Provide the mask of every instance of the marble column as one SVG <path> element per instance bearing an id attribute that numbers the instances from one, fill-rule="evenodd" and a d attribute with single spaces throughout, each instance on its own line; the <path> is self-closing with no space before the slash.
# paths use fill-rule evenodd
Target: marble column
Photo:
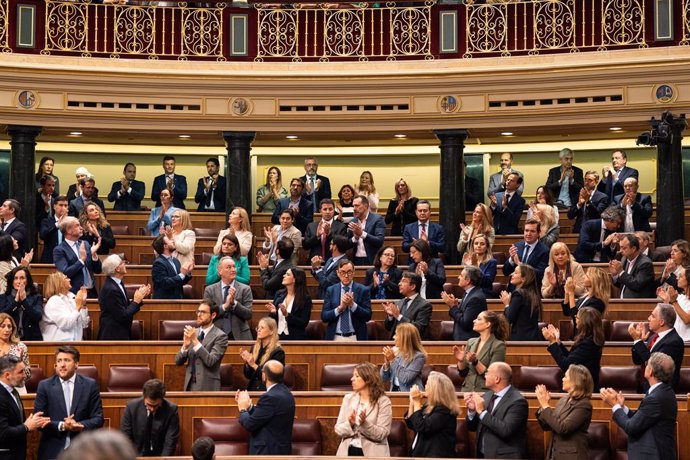
<path id="1" fill-rule="evenodd" d="M 686 126 L 686 121 L 684 117 L 674 117 L 670 115 L 663 119 L 670 124 L 671 136 L 665 140 L 660 140 L 657 146 L 657 158 L 656 232 L 656 246 L 670 245 L 672 241 L 684 238 L 684 190 L 682 156 L 682 132 Z"/>
<path id="2" fill-rule="evenodd" d="M 7 132 L 11 138 L 10 143 L 11 147 L 10 158 L 10 175 L 8 197 L 16 199 L 21 205 L 21 211 L 18 217 L 26 226 L 27 238 L 25 245 L 26 250 L 37 247 L 37 228 L 35 220 L 36 210 L 35 163 L 36 137 L 41 133 L 42 127 L 34 126 L 8 125 Z"/>
<path id="3" fill-rule="evenodd" d="M 228 203 L 227 212 L 229 213 L 233 206 L 240 206 L 246 209 L 250 217 L 254 208 L 253 203 L 253 194 L 251 190 L 250 158 L 251 144 L 255 137 L 256 132 L 244 132 L 226 131 L 222 133 L 226 144 L 227 154 L 226 164 L 227 166 L 227 178 L 228 184 L 226 202 Z"/>

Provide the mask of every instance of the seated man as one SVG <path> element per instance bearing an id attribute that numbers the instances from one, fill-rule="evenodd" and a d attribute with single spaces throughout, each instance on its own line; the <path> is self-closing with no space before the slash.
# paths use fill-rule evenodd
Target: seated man
<path id="1" fill-rule="evenodd" d="M 419 331 L 420 337 L 425 338 L 428 336 L 427 331 L 432 315 L 432 305 L 420 295 L 420 291 L 422 284 L 422 279 L 420 275 L 412 272 L 406 271 L 402 275 L 399 285 L 400 292 L 402 299 L 396 303 L 387 302 L 383 304 L 385 312 L 387 313 L 384 323 L 386 330 L 390 331 L 390 337 L 392 340 L 395 335 L 398 324 L 403 323 L 412 323 Z"/>
<path id="2" fill-rule="evenodd" d="M 79 218 L 81 212 L 87 204 L 93 203 L 98 205 L 105 216 L 105 209 L 103 201 L 96 196 L 95 187 L 95 180 L 92 176 L 83 181 L 81 189 L 82 193 L 70 202 L 69 207 L 69 215 L 75 217 Z"/>
<path id="3" fill-rule="evenodd" d="M 525 201 L 518 192 L 518 188 L 522 183 L 522 177 L 515 173 L 510 173 L 505 183 L 506 189 L 504 192 L 499 192 L 490 197 L 491 203 L 490 207 L 492 211 L 494 228 L 497 235 L 519 234 L 519 222 L 525 206 Z"/>
<path id="4" fill-rule="evenodd" d="M 193 260 L 181 265 L 178 259 L 172 256 L 172 251 L 169 245 L 165 241 L 164 236 L 158 236 L 152 241 L 152 246 L 158 255 L 152 266 L 153 295 L 152 299 L 181 299 L 184 297 L 183 286 L 189 282 L 192 278 Z"/>
<path id="5" fill-rule="evenodd" d="M 383 245 L 385 237 L 386 228 L 384 219 L 380 215 L 370 212 L 368 199 L 364 196 L 360 195 L 353 199 L 354 218 L 348 225 L 348 237 L 354 247 L 352 261 L 356 265 L 372 265 L 376 254 Z"/>
<path id="6" fill-rule="evenodd" d="M 574 154 L 572 150 L 568 148 L 564 148 L 559 153 L 559 157 L 561 162 L 560 166 L 550 169 L 545 187 L 550 191 L 553 197 L 555 197 L 557 206 L 562 209 L 568 209 L 577 202 L 580 190 L 583 186 L 583 173 L 580 168 L 573 166 L 573 158 Z"/>
<path id="7" fill-rule="evenodd" d="M 486 297 L 480 285 L 482 280 L 482 271 L 476 266 L 467 265 L 462 271 L 458 278 L 458 286 L 464 290 L 465 294 L 462 299 L 456 299 L 454 295 L 443 292 L 441 295 L 443 300 L 449 308 L 449 315 L 454 319 L 453 340 L 458 341 L 465 341 L 471 338 L 480 336 L 473 329 L 474 321 L 482 311 L 486 311 L 488 309 Z"/>
<path id="8" fill-rule="evenodd" d="M 347 236 L 347 228 L 345 224 L 335 219 L 334 220 L 335 210 L 334 202 L 330 198 L 326 198 L 321 201 L 320 205 L 321 221 L 308 223 L 302 244 L 304 248 L 309 250 L 309 261 L 317 256 L 322 258 L 322 260 L 328 260 L 332 255 L 330 249 L 330 243 L 335 235 Z"/>
<path id="9" fill-rule="evenodd" d="M 294 226 L 298 228 L 302 234 L 305 234 L 308 224 L 313 222 L 313 203 L 302 195 L 303 184 L 299 178 L 293 178 L 290 182 L 290 196 L 279 200 L 272 215 L 272 223 L 277 225 L 283 210 L 288 208 L 293 209 L 295 213 Z"/>
<path id="10" fill-rule="evenodd" d="M 652 260 L 647 256 L 641 254 L 639 241 L 634 234 L 626 234 L 620 241 L 620 251 L 623 257 L 623 261 L 613 260 L 609 261 L 609 271 L 613 279 L 614 284 L 621 289 L 620 298 L 656 298 L 656 287 L 654 270 Z"/>
<path id="11" fill-rule="evenodd" d="M 440 225 L 430 221 L 431 208 L 428 200 L 418 200 L 416 208 L 416 213 L 418 221 L 404 226 L 402 247 L 403 251 L 410 252 L 410 247 L 414 241 L 421 239 L 427 241 L 431 250 L 433 257 L 438 257 L 438 252 L 446 252 L 445 235 L 444 228 Z"/>
<path id="12" fill-rule="evenodd" d="M 166 188 L 172 192 L 172 206 L 179 209 L 186 209 L 184 202 L 187 196 L 187 184 L 186 177 L 181 175 L 175 174 L 176 162 L 175 157 L 167 155 L 163 159 L 164 174 L 155 177 L 152 189 L 151 200 L 155 202 L 155 207 L 161 207 L 160 194 L 162 190 Z"/>
<path id="13" fill-rule="evenodd" d="M 638 193 L 638 183 L 636 178 L 629 177 L 624 182 L 624 194 L 619 195 L 614 198 L 614 204 L 619 206 L 624 211 L 623 228 L 624 232 L 631 233 L 640 230 L 650 232 L 651 228 L 649 221 L 653 211 L 651 198 L 649 195 Z"/>
<path id="14" fill-rule="evenodd" d="M 537 282 L 540 287 L 545 270 L 549 262 L 549 248 L 543 243 L 539 241 L 540 226 L 540 222 L 534 219 L 530 219 L 525 222 L 523 235 L 524 237 L 523 241 L 518 242 L 511 246 L 509 250 L 509 256 L 503 266 L 503 273 L 507 276 L 512 274 L 517 266 L 522 263 L 530 265 L 534 269 Z M 509 285 L 509 292 L 511 289 L 513 285 Z"/>
<path id="15" fill-rule="evenodd" d="M 108 196 L 108 201 L 115 204 L 112 209 L 122 211 L 137 211 L 141 210 L 141 202 L 145 195 L 145 184 L 141 181 L 136 180 L 136 166 L 130 162 L 125 165 L 122 178 L 112 184 L 111 190 Z"/>
<path id="16" fill-rule="evenodd" d="M 623 150 L 615 150 L 612 154 L 612 167 L 604 167 L 602 170 L 602 181 L 597 185 L 597 190 L 603 193 L 607 196 L 609 203 L 613 203 L 613 201 L 616 196 L 624 193 L 623 184 L 626 179 L 630 177 L 637 179 L 639 178 L 639 172 L 633 168 L 627 167 L 627 153 Z"/>
<path id="17" fill-rule="evenodd" d="M 252 340 L 249 321 L 251 320 L 253 298 L 250 286 L 237 282 L 236 277 L 237 271 L 234 259 L 225 255 L 218 263 L 217 270 L 221 280 L 204 288 L 204 299 L 219 307 L 219 314 L 215 325 L 228 334 L 228 340 Z"/>
<path id="18" fill-rule="evenodd" d="M 652 258 L 652 253 L 651 255 L 649 247 L 651 243 L 651 238 L 649 233 L 645 231 L 635 231 L 635 237 L 637 238 L 640 245 L 640 253 L 648 257 Z"/>
<path id="19" fill-rule="evenodd" d="M 371 318 L 372 314 L 369 288 L 353 281 L 355 269 L 354 264 L 347 259 L 341 259 L 338 265 L 338 277 L 341 282 L 328 288 L 325 298 L 321 314 L 322 321 L 327 324 L 325 339 L 339 341 L 363 341 L 368 339 L 366 324 Z"/>
<path id="20" fill-rule="evenodd" d="M 521 179 L 517 190 L 518 195 L 522 195 L 524 189 L 523 182 L 524 177 L 522 173 L 516 170 L 512 169 L 513 158 L 512 153 L 501 153 L 500 162 L 501 171 L 491 175 L 490 177 L 487 195 L 489 198 L 497 193 L 506 191 L 506 182 L 510 173 L 517 173 Z"/>
<path id="21" fill-rule="evenodd" d="M 198 203 L 198 211 L 202 212 L 225 212 L 226 194 L 226 178 L 219 174 L 220 164 L 217 158 L 211 157 L 206 160 L 207 176 L 199 178 L 197 189 L 195 196 L 195 202 Z"/>
<path id="22" fill-rule="evenodd" d="M 580 189 L 577 199 L 570 208 L 567 215 L 569 219 L 574 219 L 573 233 L 579 233 L 584 223 L 592 219 L 599 219 L 609 203 L 607 196 L 600 191 L 596 190 L 596 186 L 599 181 L 599 175 L 594 171 L 587 171 L 584 178 L 584 187 Z"/>
<path id="23" fill-rule="evenodd" d="M 601 213 L 601 219 L 593 219 L 585 222 L 580 232 L 578 243 L 574 256 L 579 263 L 607 262 L 615 256 L 614 241 L 617 237 L 616 234 L 620 229 L 623 218 L 623 214 L 620 208 L 612 205 Z"/>
<path id="24" fill-rule="evenodd" d="M 311 271 L 313 276 L 318 282 L 318 290 L 317 299 L 323 299 L 328 288 L 333 285 L 339 282 L 337 271 L 338 262 L 344 257 L 346 257 L 346 252 L 349 248 L 349 241 L 345 236 L 335 235 L 330 244 L 330 249 L 332 256 L 324 262 L 320 256 L 316 256 L 311 259 Z"/>
<path id="25" fill-rule="evenodd" d="M 294 251 L 294 243 L 288 238 L 283 238 L 277 242 L 275 251 L 276 261 L 273 267 L 269 266 L 270 260 L 269 256 L 260 252 L 256 254 L 260 272 L 260 276 L 266 299 L 273 299 L 277 291 L 283 288 L 282 281 L 286 272 L 294 266 L 291 260 L 291 257 Z"/>

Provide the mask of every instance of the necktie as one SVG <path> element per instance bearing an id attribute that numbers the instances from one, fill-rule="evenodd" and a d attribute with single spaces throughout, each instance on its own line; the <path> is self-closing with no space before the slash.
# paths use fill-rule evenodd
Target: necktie
<path id="1" fill-rule="evenodd" d="M 149 411 L 147 416 L 147 420 L 146 427 L 144 432 L 143 441 L 144 439 L 143 445 L 144 445 L 142 454 L 148 454 L 152 453 L 153 449 L 152 435 L 153 425 L 154 413 Z"/>
<path id="2" fill-rule="evenodd" d="M 63 240 L 63 236 L 62 232 L 61 232 L 58 227 L 57 232 L 57 238 L 58 244 L 61 244 Z M 57 221 L 56 223 L 56 229 L 57 227 Z"/>
<path id="3" fill-rule="evenodd" d="M 526 264 L 529 256 L 530 247 L 531 246 L 526 244 L 524 250 L 523 255 L 521 259 L 521 262 Z"/>
<path id="4" fill-rule="evenodd" d="M 385 273 L 379 271 L 374 274 L 374 276 L 377 276 L 379 281 L 378 288 L 376 296 L 377 299 L 385 299 L 386 297 L 385 292 L 384 277 Z"/>
<path id="5" fill-rule="evenodd" d="M 330 258 L 327 263 L 325 271 L 328 272 L 330 271 L 333 266 L 335 262 L 333 258 Z"/>
<path id="6" fill-rule="evenodd" d="M 487 408 L 488 413 L 492 413 L 495 405 L 495 402 L 498 397 L 498 395 L 494 393 L 491 398 Z"/>
<path id="7" fill-rule="evenodd" d="M 341 333 L 346 334 L 352 332 L 350 317 L 350 309 L 346 307 L 346 309 L 341 315 Z M 349 286 L 343 286 L 343 294 L 347 294 L 350 290 Z"/>
<path id="8" fill-rule="evenodd" d="M 318 204 L 316 198 L 315 181 L 315 177 L 311 177 L 310 179 L 311 183 L 312 195 L 311 195 L 313 207 L 314 212 L 318 212 L 319 210 Z"/>
<path id="9" fill-rule="evenodd" d="M 20 421 L 23 423 L 25 420 L 25 416 L 23 404 L 22 404 L 20 396 L 16 388 L 12 388 L 12 394 L 19 409 L 20 415 Z"/>
<path id="10" fill-rule="evenodd" d="M 324 223 L 322 220 L 319 224 L 322 230 L 321 239 L 321 257 L 325 259 L 326 253 L 326 241 L 327 237 L 325 233 L 326 232 L 323 232 Z"/>
<path id="11" fill-rule="evenodd" d="M 223 322 L 223 327 L 225 332 L 229 334 L 232 330 L 232 325 L 231 314 L 226 314 L 228 315 L 224 315 Z M 223 305 L 224 305 L 226 301 L 229 294 L 230 286 L 231 285 L 226 285 L 223 289 Z"/>
<path id="12" fill-rule="evenodd" d="M 197 380 L 196 369 L 196 354 L 193 354 L 190 358 L 190 373 L 191 377 L 187 390 L 190 390 L 191 384 L 196 384 Z M 205 335 L 204 330 L 199 330 L 197 338 L 201 344 Z"/>
<path id="13" fill-rule="evenodd" d="M 83 277 L 83 284 L 87 289 L 91 289 L 93 285 L 89 271 L 87 266 L 89 255 L 87 253 L 87 260 L 84 264 L 82 269 Z M 83 243 L 81 240 L 77 240 L 77 253 L 80 253 L 81 247 Z"/>
<path id="14" fill-rule="evenodd" d="M 63 392 L 65 403 L 66 409 L 66 413 L 68 416 L 71 415 L 71 404 L 72 402 L 71 383 L 69 380 L 64 380 L 62 383 L 63 388 Z M 71 439 L 68 432 L 68 434 L 65 439 L 65 448 L 69 447 L 70 443 L 71 443 Z"/>
<path id="15" fill-rule="evenodd" d="M 654 345 L 658 339 L 658 334 L 654 334 L 654 335 L 649 343 L 649 348 L 651 351 Z"/>
<path id="16" fill-rule="evenodd" d="M 202 330 L 201 330 L 198 335 L 198 339 L 201 343 L 202 342 L 205 336 L 205 332 Z"/>
<path id="17" fill-rule="evenodd" d="M 426 223 L 421 223 L 420 235 L 420 239 L 426 240 L 427 238 Z"/>
<path id="18" fill-rule="evenodd" d="M 400 310 L 400 314 L 403 315 L 404 315 L 409 304 L 410 300 L 409 298 L 405 298 L 402 303 Z"/>

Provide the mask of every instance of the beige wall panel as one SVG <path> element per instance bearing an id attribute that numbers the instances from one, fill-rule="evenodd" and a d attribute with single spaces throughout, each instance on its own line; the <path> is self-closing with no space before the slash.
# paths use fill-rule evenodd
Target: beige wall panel
<path id="1" fill-rule="evenodd" d="M 16 107 L 16 91 L 0 91 L 0 107 Z"/>
<path id="2" fill-rule="evenodd" d="M 487 100 L 484 94 L 480 95 L 465 95 L 461 96 L 461 103 L 460 112 L 482 112 L 486 111 L 487 105 Z"/>
<path id="3" fill-rule="evenodd" d="M 64 93 L 58 93 L 40 92 L 38 96 L 39 98 L 39 109 L 46 109 L 65 110 L 65 100 Z"/>
<path id="4" fill-rule="evenodd" d="M 647 104 L 656 102 L 654 95 L 654 87 L 650 85 L 641 85 L 639 86 L 631 86 L 627 87 L 627 91 L 626 102 L 629 104 Z"/>
<path id="5" fill-rule="evenodd" d="M 438 114 L 440 110 L 439 109 L 439 96 L 417 96 L 413 98 L 412 110 L 414 114 Z"/>
<path id="6" fill-rule="evenodd" d="M 209 115 L 227 114 L 228 110 L 229 98 L 205 98 L 205 113 Z"/>
<path id="7" fill-rule="evenodd" d="M 261 116 L 272 116 L 277 115 L 278 105 L 276 99 L 270 98 L 258 99 L 260 98 L 251 98 L 252 110 L 252 115 Z"/>

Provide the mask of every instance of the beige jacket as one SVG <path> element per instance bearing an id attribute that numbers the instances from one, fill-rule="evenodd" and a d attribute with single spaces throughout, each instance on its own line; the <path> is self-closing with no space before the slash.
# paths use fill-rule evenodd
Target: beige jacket
<path id="1" fill-rule="evenodd" d="M 342 439 L 336 454 L 338 456 L 348 456 L 348 448 L 354 436 L 360 435 L 364 457 L 388 457 L 390 453 L 387 438 L 390 431 L 392 420 L 392 408 L 390 399 L 384 394 L 380 397 L 374 407 L 368 409 L 364 425 L 352 427 L 348 420 L 351 413 L 358 408 L 360 400 L 358 393 L 349 393 L 344 398 L 335 427 L 335 431 Z"/>

